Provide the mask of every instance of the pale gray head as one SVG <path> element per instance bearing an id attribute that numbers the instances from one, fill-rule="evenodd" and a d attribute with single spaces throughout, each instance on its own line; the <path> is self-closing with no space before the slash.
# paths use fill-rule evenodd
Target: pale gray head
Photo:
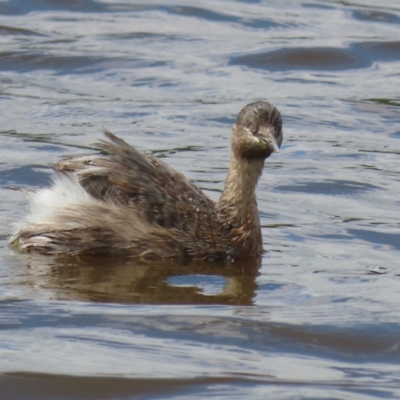
<path id="1" fill-rule="evenodd" d="M 270 156 L 274 152 L 278 152 L 283 139 L 282 128 L 282 119 L 279 111 L 269 103 L 264 101 L 259 101 L 246 105 L 239 113 L 232 130 L 232 150 L 236 156 L 248 159 L 264 159 Z"/>

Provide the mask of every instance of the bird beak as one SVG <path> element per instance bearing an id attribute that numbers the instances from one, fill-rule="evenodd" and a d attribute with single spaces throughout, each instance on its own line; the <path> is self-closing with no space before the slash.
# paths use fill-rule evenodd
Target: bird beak
<path id="1" fill-rule="evenodd" d="M 272 152 L 278 153 L 280 152 L 279 147 L 279 146 L 273 132 L 275 131 L 272 127 L 268 126 L 261 125 L 260 129 L 259 130 L 259 135 L 260 139 L 272 149 Z"/>
<path id="2" fill-rule="evenodd" d="M 270 143 L 273 150 L 273 152 L 278 153 L 280 152 L 278 144 L 274 136 L 271 133 L 269 140 L 270 138 Z"/>

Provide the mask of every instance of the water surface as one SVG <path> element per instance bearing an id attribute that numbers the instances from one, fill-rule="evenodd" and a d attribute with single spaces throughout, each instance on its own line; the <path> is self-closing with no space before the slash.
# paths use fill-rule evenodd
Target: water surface
<path id="1" fill-rule="evenodd" d="M 334 1 L 203 1 L 194 5 L 181 1 L 157 2 L 74 0 L 17 0 L 0 2 L 0 330 L 0 389 L 4 399 L 99 399 L 174 398 L 329 399 L 375 399 L 400 397 L 399 337 L 400 183 L 399 71 L 400 63 L 400 7 L 395 0 L 342 2 Z M 257 192 L 266 253 L 260 263 L 247 261 L 231 265 L 195 263 L 139 263 L 123 258 L 97 258 L 31 257 L 15 254 L 6 246 L 14 222 L 26 212 L 26 199 L 9 186 L 42 187 L 51 184 L 52 172 L 48 164 L 64 156 L 90 154 L 90 145 L 101 137 L 101 127 L 108 128 L 142 150 L 157 155 L 190 178 L 215 201 L 221 192 L 228 167 L 230 128 L 240 108 L 257 99 L 269 100 L 283 112 L 284 140 L 280 154 L 269 158 Z"/>

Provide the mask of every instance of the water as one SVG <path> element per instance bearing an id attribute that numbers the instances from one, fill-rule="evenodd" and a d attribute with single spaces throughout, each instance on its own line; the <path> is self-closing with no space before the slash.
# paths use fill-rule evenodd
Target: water
<path id="1" fill-rule="evenodd" d="M 342 399 L 400 398 L 399 335 L 400 200 L 399 123 L 400 7 L 395 0 L 342 2 L 334 1 L 250 1 L 154 2 L 74 0 L 16 0 L 0 2 L 0 374 L 1 399 L 112 399 L 161 398 Z M 6 245 L 12 223 L 27 212 L 24 197 L 6 186 L 36 187 L 50 185 L 52 173 L 47 164 L 63 156 L 90 154 L 90 144 L 99 139 L 102 126 L 110 129 L 140 149 L 158 155 L 190 178 L 214 200 L 218 199 L 228 167 L 230 127 L 238 111 L 249 101 L 268 99 L 281 110 L 284 121 L 284 142 L 281 153 L 269 158 L 257 191 L 266 252 L 261 265 L 245 262 L 232 266 L 164 263 L 138 264 L 126 259 L 69 259 L 15 255 Z"/>

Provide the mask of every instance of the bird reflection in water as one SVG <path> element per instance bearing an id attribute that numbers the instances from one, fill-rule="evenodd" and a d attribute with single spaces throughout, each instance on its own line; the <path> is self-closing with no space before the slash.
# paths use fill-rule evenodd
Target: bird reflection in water
<path id="1" fill-rule="evenodd" d="M 150 262 L 125 257 L 83 256 L 77 257 L 65 256 L 43 257 L 36 255 L 27 256 L 29 272 L 25 283 L 32 286 L 50 290 L 53 298 L 60 300 L 71 300 L 97 302 L 135 304 L 217 304 L 252 305 L 257 287 L 256 280 L 261 262 L 260 258 L 239 261 L 227 264 L 204 262 L 196 262 L 178 263 L 171 260 Z M 223 282 L 215 290 L 215 282 Z M 207 283 L 212 287 L 212 291 L 207 290 Z"/>

